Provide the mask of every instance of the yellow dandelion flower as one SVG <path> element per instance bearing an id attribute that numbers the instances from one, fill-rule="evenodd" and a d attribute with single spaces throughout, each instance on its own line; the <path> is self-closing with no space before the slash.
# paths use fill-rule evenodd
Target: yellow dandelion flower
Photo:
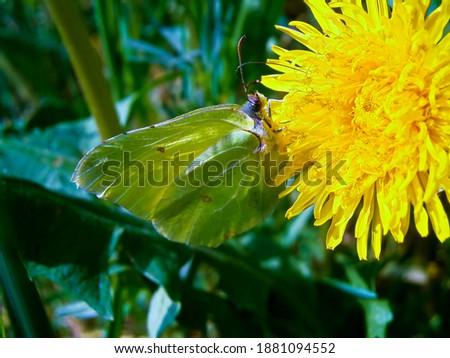
<path id="1" fill-rule="evenodd" d="M 290 158 L 291 164 L 277 180 L 281 182 L 309 166 L 302 178 L 298 177 L 285 193 L 295 189 L 299 191 L 298 198 L 286 214 L 289 219 L 314 204 L 315 225 L 332 220 L 327 236 L 327 247 L 333 249 L 340 243 L 349 220 L 357 214 L 355 230 L 358 256 L 366 260 L 369 237 L 375 258 L 380 256 L 382 237 L 390 232 L 397 242 L 402 242 L 410 223 L 410 213 L 421 236 L 428 236 L 430 222 L 439 240 L 443 241 L 450 236 L 449 220 L 437 193 L 443 190 L 450 199 L 450 35 L 443 35 L 450 18 L 450 0 L 443 0 L 441 5 L 427 16 L 430 0 L 394 0 L 392 9 L 386 0 L 344 0 L 327 2 L 323 0 L 305 0 L 323 31 L 303 22 L 295 21 L 288 24 L 296 28 L 277 27 L 302 44 L 307 50 L 287 50 L 274 46 L 273 51 L 280 57 L 267 63 L 280 73 L 262 77 L 262 83 L 271 89 L 287 92 L 282 101 L 273 101 L 271 105 L 272 116 L 280 144 L 280 150 Z"/>

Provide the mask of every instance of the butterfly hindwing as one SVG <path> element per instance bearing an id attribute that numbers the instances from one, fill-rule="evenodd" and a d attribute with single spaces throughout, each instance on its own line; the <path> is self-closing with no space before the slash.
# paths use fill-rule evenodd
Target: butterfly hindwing
<path id="1" fill-rule="evenodd" d="M 275 173 L 275 167 L 264 166 L 263 154 L 255 150 L 259 144 L 258 139 L 252 134 L 242 131 L 233 131 L 199 157 L 196 161 L 196 167 L 179 177 L 179 182 L 188 185 L 173 185 L 164 193 L 163 204 L 158 210 L 153 220 L 156 228 L 166 237 L 178 238 L 185 242 L 209 246 L 216 246 L 229 238 L 247 231 L 259 223 L 272 212 L 276 205 L 281 188 L 273 186 L 270 182 Z"/>

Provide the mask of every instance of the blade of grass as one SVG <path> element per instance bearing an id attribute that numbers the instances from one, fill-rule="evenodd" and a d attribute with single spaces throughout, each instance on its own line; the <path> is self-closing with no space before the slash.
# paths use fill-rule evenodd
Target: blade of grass
<path id="1" fill-rule="evenodd" d="M 3 202 L 0 202 L 0 209 L 0 285 L 2 289 L 5 303 L 11 322 L 16 337 L 53 337 L 54 335 L 41 300 L 34 284 L 29 278 L 15 246 L 12 240 L 14 236 L 14 231 L 10 223 L 8 211 Z"/>
<path id="2" fill-rule="evenodd" d="M 6 336 L 3 319 L 3 294 L 1 288 L 1 284 L 0 286 L 0 338 L 5 338 Z"/>
<path id="3" fill-rule="evenodd" d="M 93 3 L 95 11 L 95 16 L 96 20 L 104 56 L 109 72 L 112 90 L 116 100 L 122 98 L 124 94 L 123 91 L 124 85 L 122 79 L 120 68 L 120 59 L 115 48 L 119 39 L 118 36 L 117 22 L 115 16 L 117 12 L 114 7 L 118 6 L 117 2 L 101 0 L 94 0 Z"/>
<path id="4" fill-rule="evenodd" d="M 13 65 L 4 54 L 0 50 L 0 70 L 7 78 L 17 94 L 20 99 L 24 101 L 28 101 L 30 104 L 35 105 L 38 101 L 37 95 L 34 92 L 28 81 L 19 73 Z"/>
<path id="5" fill-rule="evenodd" d="M 59 1 L 61 0 L 46 0 L 47 6 L 65 45 L 84 95 L 91 112 L 95 118 L 100 134 L 103 139 L 109 138 L 121 132 L 121 129 L 115 109 L 109 86 L 103 74 L 102 65 L 99 57 L 90 42 L 87 30 L 83 23 L 81 16 L 73 0 Z"/>

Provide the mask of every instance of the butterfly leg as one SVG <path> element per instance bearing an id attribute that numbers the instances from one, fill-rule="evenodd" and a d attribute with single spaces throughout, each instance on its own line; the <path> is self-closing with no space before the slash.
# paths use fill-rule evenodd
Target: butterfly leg
<path id="1" fill-rule="evenodd" d="M 263 152 L 266 150 L 267 146 L 260 134 L 259 134 L 256 132 L 251 130 L 245 129 L 242 128 L 242 130 L 249 133 L 253 135 L 258 139 L 259 143 L 259 144 L 254 151 L 254 153 L 259 152 Z"/>

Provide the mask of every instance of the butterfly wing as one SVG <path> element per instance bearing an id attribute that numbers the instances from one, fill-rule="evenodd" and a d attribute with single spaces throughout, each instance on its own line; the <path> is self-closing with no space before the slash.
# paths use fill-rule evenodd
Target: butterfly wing
<path id="1" fill-rule="evenodd" d="M 228 238 L 246 231 L 257 224 L 273 211 L 282 188 L 271 185 L 270 179 L 266 182 L 263 177 L 272 177 L 275 166 L 264 166 L 264 154 L 257 150 L 260 144 L 259 140 L 251 131 L 256 122 L 235 105 L 220 105 L 197 110 L 163 123 L 122 134 L 106 141 L 88 152 L 78 165 L 72 179 L 78 186 L 120 205 L 141 218 L 153 221 L 155 228 L 164 236 L 175 241 L 212 246 L 216 246 Z"/>

